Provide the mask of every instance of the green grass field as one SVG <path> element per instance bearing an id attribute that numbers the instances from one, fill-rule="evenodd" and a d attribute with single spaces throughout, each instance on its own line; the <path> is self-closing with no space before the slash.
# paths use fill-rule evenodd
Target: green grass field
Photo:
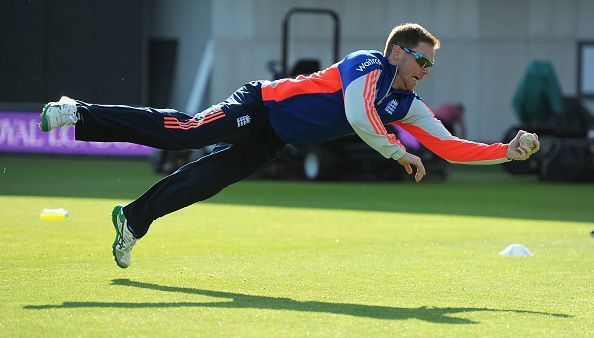
<path id="1" fill-rule="evenodd" d="M 246 181 L 228 188 L 207 203 L 197 204 L 158 220 L 134 250 L 132 265 L 124 271 L 116 266 L 110 253 L 114 232 L 109 218 L 113 204 L 130 201 L 158 179 L 144 161 L 53 158 L 0 155 L 0 337 L 63 336 L 416 336 L 480 337 L 487 336 L 577 337 L 594 336 L 594 240 L 589 234 L 594 228 L 594 184 L 555 184 L 538 182 L 534 177 L 510 177 L 497 167 L 456 170 L 448 183 L 336 183 L 314 184 L 274 181 Z M 501 256 L 497 253 L 513 242 L 524 244 L 536 255 L 528 258 Z M 41 221 L 38 215 L 43 208 L 63 208 L 71 212 L 66 221 Z"/>

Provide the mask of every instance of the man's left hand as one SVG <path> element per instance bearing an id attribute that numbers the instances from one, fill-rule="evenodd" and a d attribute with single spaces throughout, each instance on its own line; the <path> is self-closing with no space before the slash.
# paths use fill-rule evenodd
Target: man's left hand
<path id="1" fill-rule="evenodd" d="M 418 156 L 405 152 L 404 156 L 397 161 L 404 166 L 406 171 L 409 175 L 413 173 L 412 165 L 416 168 L 415 181 L 419 183 L 426 174 L 424 166 L 421 159 Z"/>

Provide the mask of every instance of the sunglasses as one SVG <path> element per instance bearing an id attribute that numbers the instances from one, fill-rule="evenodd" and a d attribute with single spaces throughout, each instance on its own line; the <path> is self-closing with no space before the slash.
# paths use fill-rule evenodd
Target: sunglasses
<path id="1" fill-rule="evenodd" d="M 409 53 L 415 57 L 417 63 L 423 68 L 428 68 L 432 67 L 434 63 L 426 56 L 411 49 L 404 47 L 400 46 L 405 52 Z"/>

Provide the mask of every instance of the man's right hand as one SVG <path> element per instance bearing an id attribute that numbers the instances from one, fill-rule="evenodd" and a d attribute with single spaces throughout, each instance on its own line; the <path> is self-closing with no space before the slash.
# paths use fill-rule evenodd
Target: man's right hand
<path id="1" fill-rule="evenodd" d="M 415 178 L 416 182 L 420 182 L 426 173 L 423 163 L 419 157 L 409 153 L 405 153 L 405 155 L 397 161 L 404 166 L 408 174 L 412 174 L 413 172 L 411 165 L 416 167 L 416 171 Z"/>

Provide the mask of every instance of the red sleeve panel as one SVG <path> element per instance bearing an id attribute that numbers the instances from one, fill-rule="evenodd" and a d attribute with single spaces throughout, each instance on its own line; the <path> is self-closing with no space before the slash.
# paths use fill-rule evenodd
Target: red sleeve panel
<path id="1" fill-rule="evenodd" d="M 415 98 L 411 106 L 408 114 L 401 120 L 395 123 L 411 134 L 420 142 L 431 151 L 437 155 L 452 163 L 475 164 L 497 164 L 509 161 L 506 156 L 507 145 L 501 143 L 487 144 L 470 141 L 458 138 L 452 135 L 448 131 L 439 120 L 435 118 L 433 113 L 430 109 L 422 100 Z"/>

